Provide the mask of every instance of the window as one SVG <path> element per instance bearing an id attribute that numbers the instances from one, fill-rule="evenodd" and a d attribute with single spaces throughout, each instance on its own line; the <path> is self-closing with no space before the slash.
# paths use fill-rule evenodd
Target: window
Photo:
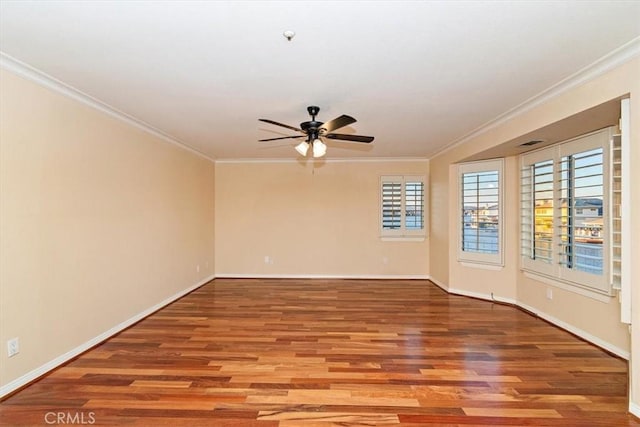
<path id="1" fill-rule="evenodd" d="M 503 159 L 460 164 L 458 168 L 459 195 L 458 226 L 459 230 L 458 247 L 458 261 L 498 265 L 503 265 L 502 250 L 502 189 Z"/>
<path id="2" fill-rule="evenodd" d="M 522 266 L 524 270 L 542 275 L 561 282 L 605 294 L 609 294 L 611 287 L 609 272 L 610 253 L 607 221 L 609 217 L 609 145 L 613 134 L 611 129 L 605 129 L 550 147 L 521 155 L 521 246 Z"/>
<path id="3" fill-rule="evenodd" d="M 382 176 L 381 181 L 381 236 L 386 237 L 400 237 L 425 236 L 425 192 L 424 177 L 416 176 Z"/>

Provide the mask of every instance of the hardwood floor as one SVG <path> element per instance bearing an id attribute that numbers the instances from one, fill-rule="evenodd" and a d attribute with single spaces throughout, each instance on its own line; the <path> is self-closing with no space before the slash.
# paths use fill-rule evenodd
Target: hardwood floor
<path id="1" fill-rule="evenodd" d="M 303 280 L 231 280 L 217 279 L 165 308 L 0 403 L 0 425 L 78 424 L 146 426 L 348 426 L 352 425 L 457 426 L 639 426 L 640 421 L 627 413 L 627 363 L 557 328 L 512 307 L 447 294 L 427 281 Z"/>

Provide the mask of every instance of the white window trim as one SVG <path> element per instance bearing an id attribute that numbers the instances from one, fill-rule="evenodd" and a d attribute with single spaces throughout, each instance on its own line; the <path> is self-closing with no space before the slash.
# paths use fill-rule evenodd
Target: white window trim
<path id="1" fill-rule="evenodd" d="M 472 268 L 494 271 L 498 271 L 502 270 L 504 266 L 502 265 L 496 265 L 476 262 L 476 261 L 471 262 L 458 260 L 459 264 L 465 267 Z"/>
<path id="2" fill-rule="evenodd" d="M 521 248 L 521 270 L 530 277 L 537 277 L 543 282 L 584 295 L 592 294 L 594 296 L 598 295 L 607 297 L 613 295 L 609 271 L 611 262 L 609 252 L 610 240 L 607 233 L 603 233 L 603 274 L 599 276 L 575 270 L 566 269 L 561 267 L 554 252 L 551 264 L 541 262 L 524 255 Z M 557 166 L 562 157 L 571 154 L 598 148 L 603 148 L 603 193 L 606 198 L 603 202 L 603 219 L 606 224 L 610 216 L 609 208 L 610 188 L 609 166 L 610 158 L 610 141 L 613 134 L 613 128 L 607 128 L 577 137 L 551 146 L 525 153 L 520 156 L 520 163 L 521 171 L 526 167 L 535 163 L 548 160 L 553 160 L 554 176 L 554 182 L 558 180 L 559 172 Z M 554 220 L 552 248 L 559 246 L 557 228 L 558 226 Z M 561 206 L 557 203 L 553 203 L 554 218 L 559 217 L 559 210 Z M 554 186 L 553 195 L 554 202 L 559 200 L 559 187 Z M 520 236 L 524 232 L 520 221 Z"/>
<path id="3" fill-rule="evenodd" d="M 627 324 L 631 324 L 632 310 L 631 302 L 632 292 L 631 273 L 632 261 L 631 253 L 632 247 L 631 216 L 631 206 L 630 202 L 631 196 L 631 171 L 630 148 L 631 148 L 630 129 L 631 124 L 630 117 L 630 100 L 627 98 L 621 100 L 620 136 L 621 164 L 622 171 L 620 192 L 621 196 L 620 216 L 622 221 L 621 224 L 621 269 L 620 274 L 621 283 L 619 296 L 621 304 L 621 321 Z"/>
<path id="4" fill-rule="evenodd" d="M 457 228 L 457 261 L 464 266 L 474 266 L 476 263 L 478 268 L 482 265 L 496 267 L 504 267 L 504 223 L 503 219 L 504 203 L 504 158 L 459 164 L 457 176 L 458 199 Z M 498 184 L 499 188 L 498 197 L 498 254 L 488 254 L 463 251 L 462 248 L 463 238 L 461 226 L 464 220 L 463 215 L 463 204 L 461 188 L 463 174 L 468 173 L 481 172 L 498 171 Z"/>
<path id="5" fill-rule="evenodd" d="M 427 226 L 428 222 L 427 217 L 428 208 L 427 203 L 428 198 L 427 185 L 427 181 L 425 175 L 381 175 L 379 182 L 379 227 L 380 237 L 382 241 L 424 241 L 427 235 Z M 383 201 L 382 187 L 384 182 L 398 182 L 402 183 L 401 190 L 402 209 L 401 222 L 401 227 L 398 229 L 383 229 L 383 211 L 382 207 Z M 408 182 L 421 182 L 423 185 L 423 195 L 424 199 L 423 206 L 423 228 L 419 230 L 407 230 L 405 227 L 406 220 L 405 209 L 405 184 Z"/>

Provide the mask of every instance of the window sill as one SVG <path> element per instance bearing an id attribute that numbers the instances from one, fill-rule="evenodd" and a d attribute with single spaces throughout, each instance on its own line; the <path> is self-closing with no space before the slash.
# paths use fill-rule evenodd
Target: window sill
<path id="1" fill-rule="evenodd" d="M 528 270 L 521 270 L 526 277 L 546 284 L 552 286 L 587 297 L 605 303 L 609 303 L 613 296 L 602 292 L 579 286 L 570 282 L 566 282 L 553 278 Z"/>
<path id="2" fill-rule="evenodd" d="M 484 263 L 477 262 L 465 260 L 458 260 L 459 264 L 465 267 L 481 269 L 487 270 L 498 271 L 503 270 L 504 266 L 500 264 L 496 264 Z"/>
<path id="3" fill-rule="evenodd" d="M 394 241 L 399 242 L 397 241 L 408 242 L 424 242 L 425 240 L 425 236 L 382 236 L 380 237 L 381 241 Z"/>

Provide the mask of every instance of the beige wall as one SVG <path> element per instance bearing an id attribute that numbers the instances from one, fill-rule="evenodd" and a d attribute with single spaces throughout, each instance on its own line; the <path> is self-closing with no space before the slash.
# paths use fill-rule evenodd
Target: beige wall
<path id="1" fill-rule="evenodd" d="M 430 196 L 429 210 L 430 209 L 429 219 L 430 223 L 430 249 L 429 253 L 430 279 L 447 289 L 449 282 L 449 241 L 450 237 L 449 232 L 449 217 L 450 205 L 455 206 L 456 201 L 449 196 L 449 179 L 451 170 L 450 162 L 445 161 L 430 162 L 429 190 Z M 451 260 L 456 261 L 454 256 Z"/>
<path id="2" fill-rule="evenodd" d="M 214 166 L 212 162 L 68 98 L 2 70 L 0 85 L 0 344 L 0 385 L 5 386 L 155 305 L 211 276 L 214 270 Z M 12 337 L 20 337 L 20 354 L 7 358 L 5 342 Z"/>
<path id="3" fill-rule="evenodd" d="M 631 373 L 640 372 L 640 309 L 640 290 L 637 285 L 640 281 L 640 263 L 632 265 L 632 280 L 634 291 L 632 303 L 635 308 L 633 315 L 634 328 L 630 339 L 627 327 L 619 322 L 620 306 L 615 298 L 606 303 L 554 287 L 554 300 L 546 300 L 547 285 L 525 277 L 518 269 L 516 257 L 509 255 L 511 251 L 518 252 L 517 201 L 519 197 L 517 190 L 517 168 L 507 168 L 505 177 L 507 181 L 506 204 L 507 214 L 505 231 L 507 235 L 507 262 L 504 270 L 482 272 L 461 266 L 455 259 L 456 225 L 451 219 L 455 211 L 457 192 L 451 165 L 463 159 L 610 100 L 631 94 L 631 163 L 632 183 L 640 182 L 640 139 L 638 134 L 640 127 L 640 59 L 637 58 L 587 83 L 572 89 L 519 115 L 496 126 L 486 132 L 432 158 L 430 175 L 432 198 L 437 197 L 441 200 L 447 195 L 448 203 L 431 204 L 431 228 L 448 231 L 432 233 L 430 253 L 431 276 L 445 287 L 454 288 L 470 294 L 487 294 L 497 292 L 496 296 L 511 299 L 515 294 L 515 300 L 522 305 L 554 319 L 565 326 L 585 333 L 601 343 L 627 351 L 631 350 Z M 633 238 L 632 256 L 637 259 L 640 252 L 640 220 L 635 216 L 630 218 Z M 640 375 L 634 374 L 631 383 L 632 405 L 636 405 L 637 412 L 640 408 Z M 640 198 L 637 191 L 632 190 L 632 212 L 640 212 Z"/>
<path id="4" fill-rule="evenodd" d="M 381 241 L 379 221 L 379 181 L 381 175 L 429 175 L 429 164 L 425 161 L 369 162 L 311 161 L 216 163 L 216 275 L 271 276 L 428 276 L 428 239 L 421 242 Z M 265 256 L 269 256 L 273 263 L 265 263 Z"/>
<path id="5" fill-rule="evenodd" d="M 516 300 L 517 292 L 515 280 L 518 263 L 519 242 L 517 233 L 509 232 L 511 230 L 517 230 L 519 217 L 518 208 L 518 196 L 519 191 L 517 175 L 518 169 L 515 157 L 505 158 L 503 184 L 504 188 L 503 197 L 503 221 L 506 232 L 502 240 L 504 247 L 504 265 L 498 270 L 490 270 L 468 263 L 464 265 L 457 262 L 458 253 L 456 244 L 448 244 L 449 260 L 457 268 L 449 268 L 449 280 L 446 287 L 452 292 L 459 292 L 480 297 L 491 297 L 512 303 Z M 459 204 L 457 190 L 459 186 L 457 165 L 449 165 L 449 182 L 455 184 L 449 186 L 449 212 L 457 212 Z M 448 221 L 448 236 L 455 236 L 456 242 L 459 237 L 459 225 L 457 221 Z"/>

